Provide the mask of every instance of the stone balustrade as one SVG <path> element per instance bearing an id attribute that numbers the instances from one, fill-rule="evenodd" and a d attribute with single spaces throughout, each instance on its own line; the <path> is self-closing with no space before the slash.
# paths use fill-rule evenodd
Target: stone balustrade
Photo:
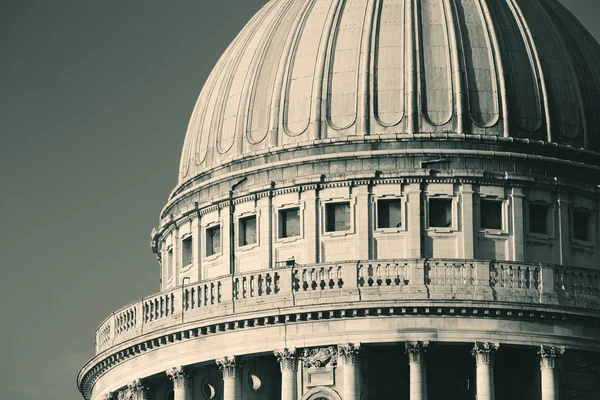
<path id="1" fill-rule="evenodd" d="M 317 306 L 326 304 L 358 303 L 375 302 L 393 302 L 397 305 L 407 301 L 429 302 L 454 300 L 463 303 L 476 301 L 485 304 L 500 304 L 515 303 L 531 305 L 574 307 L 593 309 L 600 307 L 600 271 L 551 265 L 496 261 L 424 259 L 406 260 L 378 260 L 290 266 L 254 272 L 226 276 L 178 287 L 141 300 L 114 313 L 102 323 L 96 332 L 96 354 L 137 336 L 154 332 L 179 324 L 198 322 L 232 315 L 254 313 L 296 306 Z"/>

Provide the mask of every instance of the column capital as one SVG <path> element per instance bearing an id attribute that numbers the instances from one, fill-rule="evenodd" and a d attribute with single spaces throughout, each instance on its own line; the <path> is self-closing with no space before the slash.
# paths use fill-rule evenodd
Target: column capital
<path id="1" fill-rule="evenodd" d="M 107 392 L 101 397 L 99 398 L 102 400 L 116 400 L 116 398 L 115 393 L 111 392 Z"/>
<path id="2" fill-rule="evenodd" d="M 282 372 L 286 370 L 297 371 L 297 366 L 298 360 L 296 348 L 292 349 L 285 348 L 279 351 L 274 351 L 274 355 L 279 363 Z"/>
<path id="3" fill-rule="evenodd" d="M 498 343 L 482 342 L 475 342 L 473 347 L 470 353 L 475 357 L 476 365 L 494 365 L 494 354 L 498 349 L 500 345 Z"/>
<path id="4" fill-rule="evenodd" d="M 405 354 L 407 354 L 409 359 L 409 363 L 423 363 L 424 361 L 425 355 L 429 341 L 418 341 L 414 342 L 405 342 Z"/>
<path id="5" fill-rule="evenodd" d="M 190 375 L 186 372 L 182 366 L 178 366 L 180 367 L 176 367 L 166 370 L 165 372 L 169 378 L 173 383 L 174 388 L 187 388 L 191 387 L 191 379 Z"/>
<path id="6" fill-rule="evenodd" d="M 545 346 L 541 345 L 538 354 L 540 358 L 540 369 L 551 369 L 555 368 L 556 364 L 556 359 L 561 356 L 565 353 L 565 347 Z"/>
<path id="7" fill-rule="evenodd" d="M 139 379 L 133 381 L 127 385 L 127 389 L 129 393 L 129 399 L 138 400 L 147 400 L 148 389 L 144 383 Z"/>
<path id="8" fill-rule="evenodd" d="M 338 353 L 342 360 L 342 363 L 348 365 L 356 365 L 360 363 L 360 342 L 356 345 L 352 343 L 345 344 L 338 344 Z"/>
<path id="9" fill-rule="evenodd" d="M 239 373 L 240 365 L 238 361 L 235 356 L 228 357 L 226 356 L 221 359 L 216 360 L 218 367 L 223 373 L 223 379 L 237 378 Z"/>

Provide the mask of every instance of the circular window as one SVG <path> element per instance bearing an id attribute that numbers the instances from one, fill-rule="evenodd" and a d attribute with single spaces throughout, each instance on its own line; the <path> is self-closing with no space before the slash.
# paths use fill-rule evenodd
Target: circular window
<path id="1" fill-rule="evenodd" d="M 208 400 L 212 400 L 217 398 L 217 388 L 215 384 L 208 378 L 204 380 L 202 384 L 201 389 L 204 399 Z"/>
<path id="2" fill-rule="evenodd" d="M 250 371 L 250 372 L 248 376 L 249 384 L 252 390 L 256 393 L 260 392 L 262 390 L 263 386 L 262 380 L 259 374 L 254 371 Z"/>

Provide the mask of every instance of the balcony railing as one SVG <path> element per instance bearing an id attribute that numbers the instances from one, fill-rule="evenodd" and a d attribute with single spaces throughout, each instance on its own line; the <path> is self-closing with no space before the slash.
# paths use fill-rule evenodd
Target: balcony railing
<path id="1" fill-rule="evenodd" d="M 445 300 L 486 302 L 571 307 L 597 310 L 600 306 L 600 270 L 566 268 L 562 266 L 498 261 L 419 259 L 415 260 L 388 260 L 343 262 L 308 265 L 293 265 L 279 268 L 220 277 L 172 289 L 141 300 L 114 313 L 102 323 L 96 332 L 96 353 L 138 336 L 176 325 L 236 314 L 253 313 L 296 306 L 304 306 L 354 302 L 365 302 L 441 301 Z"/>

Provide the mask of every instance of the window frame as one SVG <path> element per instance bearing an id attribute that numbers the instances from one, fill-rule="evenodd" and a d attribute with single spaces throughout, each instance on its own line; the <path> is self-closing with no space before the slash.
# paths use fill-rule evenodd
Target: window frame
<path id="1" fill-rule="evenodd" d="M 323 237 L 328 237 L 345 236 L 350 235 L 355 233 L 355 210 L 356 202 L 355 198 L 349 197 L 342 198 L 332 198 L 321 201 L 321 213 L 320 211 L 321 216 L 320 220 L 321 228 L 320 230 Z M 334 204 L 340 204 L 343 203 L 348 203 L 349 207 L 349 224 L 350 228 L 346 230 L 340 231 L 327 231 L 327 207 Z"/>
<path id="2" fill-rule="evenodd" d="M 456 195 L 440 194 L 427 194 L 425 203 L 425 219 L 426 231 L 430 232 L 443 233 L 449 233 L 458 231 L 457 227 L 458 219 L 458 200 Z M 449 227 L 438 227 L 430 226 L 430 213 L 431 205 L 430 201 L 433 199 L 434 200 L 442 199 L 446 200 L 450 200 L 451 214 L 452 219 L 451 223 Z"/>
<path id="3" fill-rule="evenodd" d="M 595 247 L 596 236 L 595 233 L 596 229 L 595 222 L 596 221 L 594 211 L 587 208 L 579 207 L 572 207 L 570 211 L 570 221 L 571 241 L 576 244 L 581 246 L 588 247 Z M 584 213 L 588 215 L 587 238 L 586 240 L 576 238 L 574 226 L 575 226 L 575 212 Z"/>
<path id="4" fill-rule="evenodd" d="M 509 199 L 502 197 L 487 195 L 480 194 L 477 200 L 477 211 L 476 209 L 478 224 L 478 231 L 487 235 L 509 235 L 509 227 L 510 223 L 509 218 Z M 493 228 L 483 228 L 483 220 L 481 212 L 482 202 L 497 202 L 501 203 L 501 229 Z"/>
<path id="5" fill-rule="evenodd" d="M 304 221 L 303 208 L 300 203 L 287 203 L 289 204 L 284 204 L 274 207 L 274 214 L 275 214 L 273 219 L 275 232 L 275 243 L 284 243 L 293 242 L 304 239 Z M 297 209 L 299 218 L 299 235 L 281 237 L 282 228 L 282 221 L 281 217 L 283 212 L 287 211 Z"/>
<path id="6" fill-rule="evenodd" d="M 243 213 L 237 216 L 236 227 L 236 248 L 241 251 L 245 251 L 253 249 L 259 246 L 260 240 L 259 216 L 257 212 L 252 211 Z M 254 243 L 244 244 L 241 243 L 242 239 L 242 223 L 246 220 L 251 218 L 255 218 L 256 236 L 256 240 Z"/>
<path id="7" fill-rule="evenodd" d="M 192 267 L 194 263 L 194 249 L 193 251 L 194 244 L 193 235 L 190 233 L 188 233 L 183 236 L 182 237 L 180 241 L 181 249 L 181 264 L 182 264 L 181 268 L 182 270 L 186 270 Z M 189 248 L 190 254 L 189 253 L 190 257 L 189 263 L 185 264 L 184 263 L 184 242 L 186 242 L 187 241 L 191 242 L 190 243 L 190 250 Z"/>
<path id="8" fill-rule="evenodd" d="M 545 240 L 550 239 L 554 239 L 556 230 L 554 214 L 555 212 L 554 202 L 549 202 L 541 200 L 531 200 L 526 203 L 526 211 L 525 215 L 526 231 L 527 236 L 534 238 Z M 530 209 L 531 205 L 541 206 L 545 206 L 548 211 L 546 217 L 546 233 L 534 232 L 531 231 L 531 213 Z"/>
<path id="9" fill-rule="evenodd" d="M 204 255 L 206 260 L 209 260 L 217 258 L 222 255 L 223 249 L 223 227 L 219 220 L 219 222 L 214 222 L 209 224 L 204 227 Z M 215 230 L 218 228 L 219 230 L 220 246 L 218 252 L 214 252 L 209 255 L 208 252 L 208 247 L 209 231 Z M 213 248 L 214 250 L 214 243 Z M 212 241 L 212 236 L 211 239 Z"/>
<path id="10" fill-rule="evenodd" d="M 373 229 L 374 233 L 398 233 L 407 231 L 407 224 L 408 220 L 406 202 L 406 197 L 399 195 L 381 195 L 379 196 L 374 196 L 372 201 L 373 205 L 372 209 L 373 221 Z M 379 201 L 390 201 L 393 200 L 398 200 L 400 203 L 401 227 L 391 227 L 383 228 L 379 227 Z"/>

